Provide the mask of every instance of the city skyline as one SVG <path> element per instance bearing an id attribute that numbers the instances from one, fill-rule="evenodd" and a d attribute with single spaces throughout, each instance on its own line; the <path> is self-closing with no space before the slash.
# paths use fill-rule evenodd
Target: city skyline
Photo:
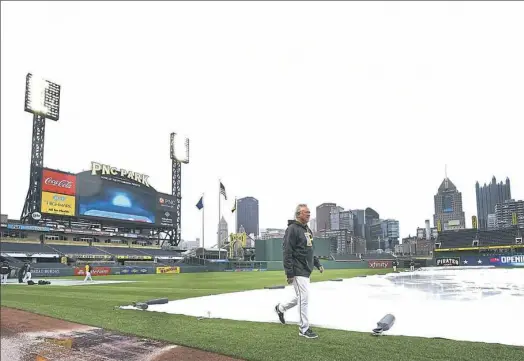
<path id="1" fill-rule="evenodd" d="M 524 3 L 485 3 L 479 8 L 466 3 L 428 3 L 412 4 L 367 2 L 309 3 L 297 17 L 295 4 L 270 2 L 207 4 L 205 12 L 199 3 L 165 2 L 129 5 L 123 18 L 120 3 L 50 3 L 2 2 L 1 208 L 3 213 L 18 219 L 28 190 L 31 153 L 32 117 L 23 110 L 25 75 L 31 71 L 61 85 L 60 121 L 46 123 L 44 167 L 76 173 L 86 169 L 93 160 L 149 175 L 150 182 L 160 192 L 170 193 L 172 186 L 168 142 L 170 132 L 186 135 L 191 139 L 191 162 L 182 167 L 182 239 L 201 239 L 202 213 L 194 206 L 204 192 L 206 245 L 217 239 L 219 178 L 227 189 L 228 199 L 222 201 L 222 214 L 231 226 L 235 216 L 230 212 L 235 196 L 253 195 L 260 201 L 260 228 L 285 228 L 298 203 L 307 203 L 314 214 L 316 206 L 328 200 L 352 209 L 376 208 L 382 216 L 399 220 L 402 238 L 412 233 L 433 215 L 433 196 L 444 175 L 444 164 L 448 164 L 448 174 L 462 194 L 467 227 L 476 211 L 474 182 L 500 175 L 510 177 L 513 199 L 524 198 L 524 177 L 517 161 L 492 151 L 475 156 L 481 145 L 507 138 L 508 130 L 522 135 L 524 112 L 520 102 L 524 97 L 524 49 L 518 46 L 524 25 L 516 8 L 524 9 Z M 505 141 L 505 154 L 521 154 L 520 142 Z M 53 40 L 53 56 L 34 57 L 49 52 L 49 39 Z M 113 26 L 115 17 L 121 18 L 118 29 Z"/>
<path id="2" fill-rule="evenodd" d="M 495 213 L 496 204 L 501 204 L 505 201 L 511 199 L 511 191 L 510 180 L 507 176 L 504 184 L 502 181 L 497 184 L 495 175 L 493 176 L 491 182 L 482 186 L 480 184 L 477 180 L 475 187 L 476 191 L 477 215 L 478 219 L 478 225 L 480 229 L 488 229 L 488 223 Z"/>

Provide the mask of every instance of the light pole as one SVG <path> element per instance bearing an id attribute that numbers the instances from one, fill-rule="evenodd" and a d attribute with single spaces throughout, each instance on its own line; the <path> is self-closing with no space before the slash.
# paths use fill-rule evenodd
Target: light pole
<path id="1" fill-rule="evenodd" d="M 186 137 L 182 137 L 174 133 L 170 133 L 170 157 L 172 161 L 172 194 L 177 199 L 176 210 L 176 217 L 174 238 L 171 238 L 172 245 L 178 246 L 181 241 L 181 164 L 189 164 L 189 139 Z"/>
<path id="2" fill-rule="evenodd" d="M 25 102 L 24 110 L 33 114 L 33 127 L 32 144 L 29 188 L 20 219 L 22 223 L 35 222 L 41 217 L 38 217 L 41 208 L 41 180 L 44 157 L 45 121 L 47 119 L 58 121 L 59 117 L 61 85 L 34 76 L 29 72 L 26 77 Z"/>

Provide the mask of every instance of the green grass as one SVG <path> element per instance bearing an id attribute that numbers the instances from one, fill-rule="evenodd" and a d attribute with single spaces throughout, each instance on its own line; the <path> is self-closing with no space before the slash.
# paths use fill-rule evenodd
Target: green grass
<path id="1" fill-rule="evenodd" d="M 62 287 L 58 286 L 9 286 L 1 288 L 1 305 L 29 311 L 80 323 L 197 348 L 248 360 L 275 361 L 323 361 L 350 360 L 367 361 L 386 360 L 390 361 L 465 360 L 524 360 L 524 348 L 492 344 L 461 342 L 447 340 L 394 336 L 374 337 L 369 334 L 316 328 L 320 336 L 317 340 L 308 340 L 298 337 L 297 325 L 270 324 L 211 319 L 199 321 L 193 317 L 152 312 L 115 310 L 114 306 L 128 304 L 132 302 L 152 298 L 167 297 L 171 300 L 259 288 L 270 285 L 283 284 L 284 276 L 281 272 L 268 272 L 207 273 L 159 275 L 107 276 L 102 279 L 134 280 L 142 282 L 123 284 Z M 339 277 L 346 278 L 364 274 L 382 274 L 384 270 L 327 270 L 324 274 L 314 273 L 312 281 L 320 281 Z M 359 312 L 359 310 L 343 310 L 339 312 Z M 450 319 L 450 328 L 454 323 Z"/>

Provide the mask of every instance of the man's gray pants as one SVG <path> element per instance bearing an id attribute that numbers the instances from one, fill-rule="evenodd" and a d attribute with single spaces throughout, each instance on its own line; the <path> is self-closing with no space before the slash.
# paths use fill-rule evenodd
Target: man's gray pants
<path id="1" fill-rule="evenodd" d="M 295 292 L 295 296 L 288 302 L 279 304 L 279 311 L 284 312 L 294 307 L 298 304 L 299 306 L 300 324 L 299 328 L 301 333 L 305 333 L 309 329 L 308 310 L 308 301 L 309 293 L 310 277 L 294 276 L 293 284 Z"/>

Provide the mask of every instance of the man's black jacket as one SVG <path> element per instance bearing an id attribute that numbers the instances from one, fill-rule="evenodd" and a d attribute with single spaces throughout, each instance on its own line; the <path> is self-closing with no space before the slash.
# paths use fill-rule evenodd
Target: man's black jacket
<path id="1" fill-rule="evenodd" d="M 0 274 L 9 274 L 11 270 L 10 266 L 7 264 L 2 264 L 0 267 Z"/>
<path id="2" fill-rule="evenodd" d="M 294 220 L 288 220 L 288 227 L 285 232 L 283 246 L 283 257 L 284 269 L 287 277 L 289 278 L 297 276 L 310 277 L 314 267 L 320 269 L 321 265 L 318 258 L 314 255 L 313 238 L 313 234 L 308 226 Z"/>

